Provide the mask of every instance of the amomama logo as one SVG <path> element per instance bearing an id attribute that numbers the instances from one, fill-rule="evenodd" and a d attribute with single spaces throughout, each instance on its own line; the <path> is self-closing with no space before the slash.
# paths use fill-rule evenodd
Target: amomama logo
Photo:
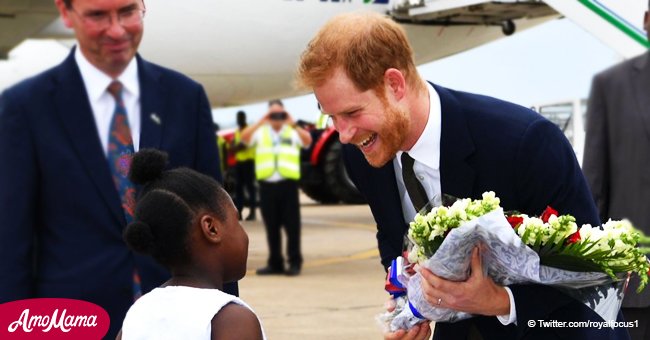
<path id="1" fill-rule="evenodd" d="M 55 298 L 42 298 L 16 301 L 0 304 L 0 339 L 63 339 L 67 340 L 82 339 L 100 339 L 107 333 L 110 323 L 109 316 L 103 308 L 90 302 L 79 300 Z"/>

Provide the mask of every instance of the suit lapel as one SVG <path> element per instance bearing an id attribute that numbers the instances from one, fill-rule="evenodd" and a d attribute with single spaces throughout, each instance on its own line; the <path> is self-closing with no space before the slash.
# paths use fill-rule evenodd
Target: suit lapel
<path id="1" fill-rule="evenodd" d="M 387 206 L 394 211 L 390 213 L 399 215 L 401 218 L 403 215 L 401 201 L 397 184 L 395 172 L 392 159 L 377 171 L 370 173 L 377 177 L 370 181 L 379 189 L 378 194 L 387 196 L 390 204 Z"/>
<path id="2" fill-rule="evenodd" d="M 54 91 L 55 110 L 70 140 L 71 145 L 102 198 L 109 207 L 114 216 L 124 224 L 125 218 L 121 208 L 120 199 L 112 179 L 108 163 L 101 144 L 87 94 L 78 68 L 74 59 L 74 48 L 68 57 L 59 67 L 59 71 L 56 76 L 57 85 Z"/>
<path id="3" fill-rule="evenodd" d="M 441 109 L 441 126 L 440 159 L 441 189 L 442 193 L 462 198 L 472 196 L 475 174 L 474 169 L 467 163 L 467 159 L 474 151 L 474 146 L 472 137 L 468 129 L 468 122 L 459 102 L 455 99 L 450 91 L 444 88 L 432 84 L 440 97 Z"/>
<path id="4" fill-rule="evenodd" d="M 637 59 L 634 65 L 634 70 L 636 71 L 632 76 L 633 88 L 638 108 L 637 112 L 641 115 L 641 120 L 645 127 L 649 139 L 650 137 L 650 95 L 648 95 L 650 87 L 650 52 L 646 52 L 644 55 Z"/>
<path id="5" fill-rule="evenodd" d="M 141 99 L 141 123 L 140 148 L 158 148 L 159 150 L 162 136 L 162 128 L 165 121 L 165 99 L 168 91 L 162 86 L 160 72 L 154 69 L 149 63 L 145 61 L 138 55 L 137 57 Z"/>

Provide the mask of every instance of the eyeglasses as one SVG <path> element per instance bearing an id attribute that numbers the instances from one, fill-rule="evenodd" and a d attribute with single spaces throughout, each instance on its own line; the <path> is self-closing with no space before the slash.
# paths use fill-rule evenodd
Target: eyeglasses
<path id="1" fill-rule="evenodd" d="M 106 29 L 110 27 L 112 22 L 112 15 L 110 12 L 100 11 L 92 12 L 81 14 L 72 7 L 69 8 L 80 17 L 87 25 L 91 26 L 95 29 L 100 30 Z M 137 7 L 132 8 L 128 8 L 118 11 L 117 16 L 117 21 L 122 27 L 136 25 L 142 23 L 146 10 Z"/>

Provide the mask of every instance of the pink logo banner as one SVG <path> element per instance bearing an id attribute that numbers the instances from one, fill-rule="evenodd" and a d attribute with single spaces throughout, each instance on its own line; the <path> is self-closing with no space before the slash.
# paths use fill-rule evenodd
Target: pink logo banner
<path id="1" fill-rule="evenodd" d="M 61 339 L 66 340 L 85 339 L 100 339 L 107 333 L 110 323 L 108 313 L 98 305 L 85 301 L 80 300 L 57 298 L 38 298 L 21 300 L 0 304 L 0 339 L 23 339 L 27 340 L 38 339 Z"/>

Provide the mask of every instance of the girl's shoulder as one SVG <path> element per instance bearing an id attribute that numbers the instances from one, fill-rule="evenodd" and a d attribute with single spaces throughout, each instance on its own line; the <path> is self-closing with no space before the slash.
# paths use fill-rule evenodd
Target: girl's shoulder
<path id="1" fill-rule="evenodd" d="M 260 321 L 254 312 L 246 304 L 230 303 L 222 308 L 212 319 L 212 324 L 211 335 L 212 339 L 244 339 L 259 340 L 265 338 L 262 329 Z"/>

